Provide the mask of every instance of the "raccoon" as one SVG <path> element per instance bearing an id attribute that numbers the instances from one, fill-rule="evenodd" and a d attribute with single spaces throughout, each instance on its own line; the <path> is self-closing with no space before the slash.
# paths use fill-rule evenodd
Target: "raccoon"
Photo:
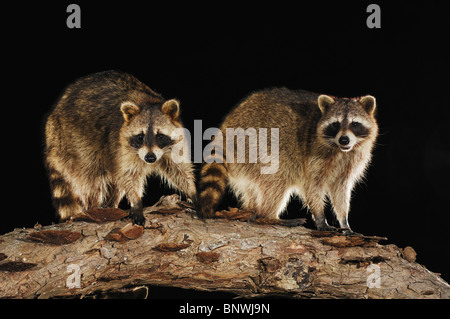
<path id="1" fill-rule="evenodd" d="M 200 174 L 198 201 L 198 211 L 204 217 L 214 217 L 214 210 L 228 186 L 240 201 L 243 209 L 255 212 L 256 216 L 277 219 L 285 209 L 292 195 L 298 195 L 311 214 L 318 230 L 336 229 L 329 225 L 324 214 L 324 208 L 327 197 L 331 203 L 340 228 L 345 232 L 352 233 L 348 220 L 351 193 L 354 186 L 362 177 L 371 159 L 371 154 L 378 132 L 378 127 L 375 117 L 376 101 L 374 97 L 369 95 L 359 98 L 340 98 L 299 90 L 294 91 L 284 88 L 275 88 L 253 93 L 236 106 L 226 117 L 221 127 L 221 132 L 227 141 L 226 147 L 221 148 L 218 142 L 215 150 L 203 165 Z M 234 136 L 227 136 L 227 128 L 269 128 L 278 128 L 277 146 L 268 138 L 268 147 L 272 152 L 278 151 L 278 169 L 270 174 L 261 174 L 262 161 L 260 157 L 256 163 L 228 161 L 230 152 L 236 152 L 238 139 Z M 245 142 L 246 156 L 259 145 L 249 140 Z"/>
<path id="2" fill-rule="evenodd" d="M 144 221 L 142 200 L 147 176 L 153 174 L 161 176 L 166 183 L 184 193 L 190 199 L 195 197 L 196 191 L 193 168 L 189 157 L 177 164 L 171 159 L 171 149 L 176 143 L 183 142 L 184 136 L 174 134 L 177 128 L 183 128 L 179 116 L 180 110 L 179 101 L 175 99 L 166 100 L 133 76 L 126 73 L 115 71 L 107 71 L 86 76 L 69 85 L 62 94 L 48 118 L 45 127 L 45 159 L 53 197 L 53 202 L 61 220 L 72 218 L 91 208 L 110 207 L 117 207 L 124 196 L 128 198 L 134 223 L 143 225 Z"/>

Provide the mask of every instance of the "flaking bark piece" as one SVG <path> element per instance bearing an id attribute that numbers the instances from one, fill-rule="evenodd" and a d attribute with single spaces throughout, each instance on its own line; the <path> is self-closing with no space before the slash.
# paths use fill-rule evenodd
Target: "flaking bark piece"
<path id="1" fill-rule="evenodd" d="M 167 243 L 163 244 L 160 244 L 154 247 L 153 249 L 161 252 L 173 252 L 181 250 L 186 248 L 190 246 L 192 244 L 188 243 L 179 243 L 181 244 L 173 243 Z"/>
<path id="2" fill-rule="evenodd" d="M 194 206 L 187 202 L 182 201 L 180 196 L 177 194 L 173 194 L 168 196 L 162 196 L 159 201 L 152 206 L 144 209 L 144 213 L 157 214 L 162 214 L 164 215 L 169 214 L 173 214 L 183 212 L 193 212 Z"/>
<path id="3" fill-rule="evenodd" d="M 25 271 L 32 268 L 36 266 L 36 264 L 32 263 L 28 263 L 16 261 L 9 261 L 11 262 L 7 262 L 0 264 L 0 271 L 7 272 L 18 272 Z"/>
<path id="4" fill-rule="evenodd" d="M 254 214 L 254 212 L 250 211 L 239 210 L 238 208 L 229 207 L 228 210 L 217 211 L 215 214 L 216 219 L 217 218 L 225 218 L 231 220 L 248 221 L 252 220 L 252 218 Z"/>
<path id="5" fill-rule="evenodd" d="M 39 242 L 46 244 L 55 245 L 63 245 L 72 243 L 81 238 L 82 234 L 78 232 L 74 232 L 66 230 L 46 230 L 44 231 L 34 232 L 29 234 L 27 237 L 28 240 Z"/>
<path id="6" fill-rule="evenodd" d="M 129 214 L 125 211 L 121 209 L 117 208 L 98 208 L 94 209 L 91 209 L 84 212 L 84 214 L 79 216 L 74 219 L 77 221 L 83 221 L 97 223 L 105 223 L 119 220 L 128 216 Z"/>
<path id="7" fill-rule="evenodd" d="M 200 252 L 197 254 L 197 258 L 203 263 L 208 264 L 218 261 L 221 255 L 219 253 L 215 252 Z"/>
<path id="8" fill-rule="evenodd" d="M 283 225 L 282 221 L 280 220 L 269 218 L 258 218 L 253 221 L 253 222 L 257 224 L 264 225 Z"/>
<path id="9" fill-rule="evenodd" d="M 138 225 L 133 225 L 130 223 L 121 228 L 117 228 L 112 230 L 105 238 L 112 241 L 123 242 L 129 240 L 133 240 L 138 238 L 143 235 L 144 229 L 142 226 Z"/>
<path id="10" fill-rule="evenodd" d="M 151 210 L 151 214 L 162 214 L 164 215 L 169 214 L 173 214 L 182 212 L 185 210 L 182 208 L 172 208 L 168 209 L 159 209 L 152 211 Z"/>
<path id="11" fill-rule="evenodd" d="M 253 220 L 252 221 L 252 222 L 260 225 L 278 225 L 288 227 L 295 227 L 304 225 L 306 222 L 306 218 L 285 219 L 262 218 L 261 218 L 257 218 Z"/>
<path id="12" fill-rule="evenodd" d="M 372 236 L 366 236 L 358 234 L 352 235 L 353 234 L 348 235 L 340 234 L 336 232 L 330 231 L 311 231 L 311 235 L 314 237 L 322 237 L 321 242 L 324 244 L 336 247 L 351 247 L 355 246 L 372 247 L 376 245 L 380 241 L 384 241 L 388 239 L 384 237 Z"/>
<path id="13" fill-rule="evenodd" d="M 179 201 L 177 204 L 179 207 L 185 210 L 188 209 L 195 209 L 195 206 L 191 203 L 184 201 Z"/>

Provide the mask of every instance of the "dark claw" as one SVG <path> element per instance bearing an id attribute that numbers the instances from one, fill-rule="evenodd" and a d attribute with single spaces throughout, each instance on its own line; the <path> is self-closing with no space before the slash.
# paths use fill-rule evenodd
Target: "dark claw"
<path id="1" fill-rule="evenodd" d="M 144 226 L 145 224 L 145 218 L 143 215 L 143 214 L 142 210 L 131 210 L 129 215 L 132 219 L 132 221 L 133 225 L 137 225 Z"/>
<path id="2" fill-rule="evenodd" d="M 335 232 L 338 230 L 334 227 L 329 225 L 326 220 L 325 217 L 326 216 L 315 216 L 314 219 L 316 225 L 316 229 L 319 231 L 326 231 Z"/>
<path id="3" fill-rule="evenodd" d="M 133 220 L 133 225 L 139 225 L 144 227 L 145 223 L 145 217 L 133 216 L 132 222 Z"/>

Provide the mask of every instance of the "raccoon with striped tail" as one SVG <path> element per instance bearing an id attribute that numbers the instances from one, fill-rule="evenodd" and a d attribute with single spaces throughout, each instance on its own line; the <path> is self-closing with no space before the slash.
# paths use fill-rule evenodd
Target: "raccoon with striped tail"
<path id="1" fill-rule="evenodd" d="M 124 196 L 128 198 L 134 223 L 143 225 L 144 221 L 142 200 L 147 176 L 154 174 L 162 177 L 167 184 L 185 193 L 188 198 L 193 199 L 196 195 L 196 190 L 192 164 L 189 157 L 177 164 L 172 160 L 171 151 L 174 145 L 184 140 L 184 136 L 175 134 L 183 127 L 179 117 L 180 110 L 179 103 L 176 99 L 166 100 L 130 74 L 116 71 L 107 71 L 86 76 L 69 85 L 58 100 L 46 123 L 45 132 L 46 143 L 45 157 L 53 198 L 53 202 L 61 220 L 73 218 L 91 208 L 110 207 L 117 207 Z M 187 153 L 180 155 L 188 157 Z"/>
<path id="2" fill-rule="evenodd" d="M 378 126 L 375 118 L 376 100 L 370 95 L 359 98 L 340 98 L 299 90 L 294 91 L 284 88 L 274 88 L 253 93 L 236 106 L 226 117 L 221 127 L 221 132 L 227 142 L 223 148 L 217 143 L 215 152 L 202 166 L 198 190 L 198 212 L 205 218 L 214 216 L 214 211 L 220 201 L 228 186 L 240 201 L 242 209 L 254 211 L 257 217 L 277 219 L 285 209 L 292 195 L 298 195 L 311 214 L 318 230 L 336 229 L 328 224 L 324 211 L 327 198 L 331 203 L 340 228 L 346 233 L 352 233 L 348 220 L 351 194 L 355 184 L 362 178 L 371 158 L 371 154 L 378 132 Z M 234 157 L 238 145 L 234 135 L 227 136 L 227 128 L 241 128 L 245 130 L 263 128 L 278 128 L 279 134 L 277 146 L 268 138 L 268 152 L 278 149 L 278 170 L 269 174 L 262 174 L 263 164 L 261 160 L 255 163 L 240 163 L 228 159 Z M 257 144 L 248 138 L 245 143 L 246 158 L 253 151 Z"/>

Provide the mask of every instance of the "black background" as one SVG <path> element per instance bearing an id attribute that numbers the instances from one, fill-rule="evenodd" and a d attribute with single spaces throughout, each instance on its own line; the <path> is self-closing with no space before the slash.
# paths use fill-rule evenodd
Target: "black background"
<path id="1" fill-rule="evenodd" d="M 381 7 L 381 29 L 369 29 L 366 25 L 368 2 L 284 2 L 247 4 L 228 2 L 211 2 L 199 5 L 172 3 L 163 5 L 152 2 L 78 2 L 82 12 L 82 29 L 67 29 L 66 24 L 68 2 L 51 3 L 47 2 L 9 6 L 2 10 L 2 135 L 3 181 L 1 235 L 19 227 L 32 227 L 37 222 L 46 225 L 56 222 L 43 160 L 43 129 L 46 117 L 57 97 L 70 82 L 86 74 L 112 69 L 129 72 L 167 98 L 181 99 L 184 125 L 192 131 L 194 119 L 203 119 L 203 128 L 218 127 L 230 108 L 252 91 L 274 86 L 302 89 L 338 96 L 351 97 L 373 94 L 377 99 L 380 134 L 366 182 L 355 188 L 350 216 L 350 224 L 354 230 L 363 234 L 384 236 L 400 247 L 411 246 L 418 252 L 418 261 L 434 272 L 441 273 L 445 280 L 450 281 L 448 240 L 450 179 L 450 102 L 448 84 L 449 59 L 447 18 L 445 9 L 436 3 L 401 1 L 393 3 L 377 2 Z M 162 194 L 172 193 L 156 180 L 151 180 L 145 202 L 152 205 Z M 306 213 L 296 202 L 288 206 L 288 217 L 305 217 Z M 235 205 L 231 197 L 227 197 L 222 206 Z"/>

